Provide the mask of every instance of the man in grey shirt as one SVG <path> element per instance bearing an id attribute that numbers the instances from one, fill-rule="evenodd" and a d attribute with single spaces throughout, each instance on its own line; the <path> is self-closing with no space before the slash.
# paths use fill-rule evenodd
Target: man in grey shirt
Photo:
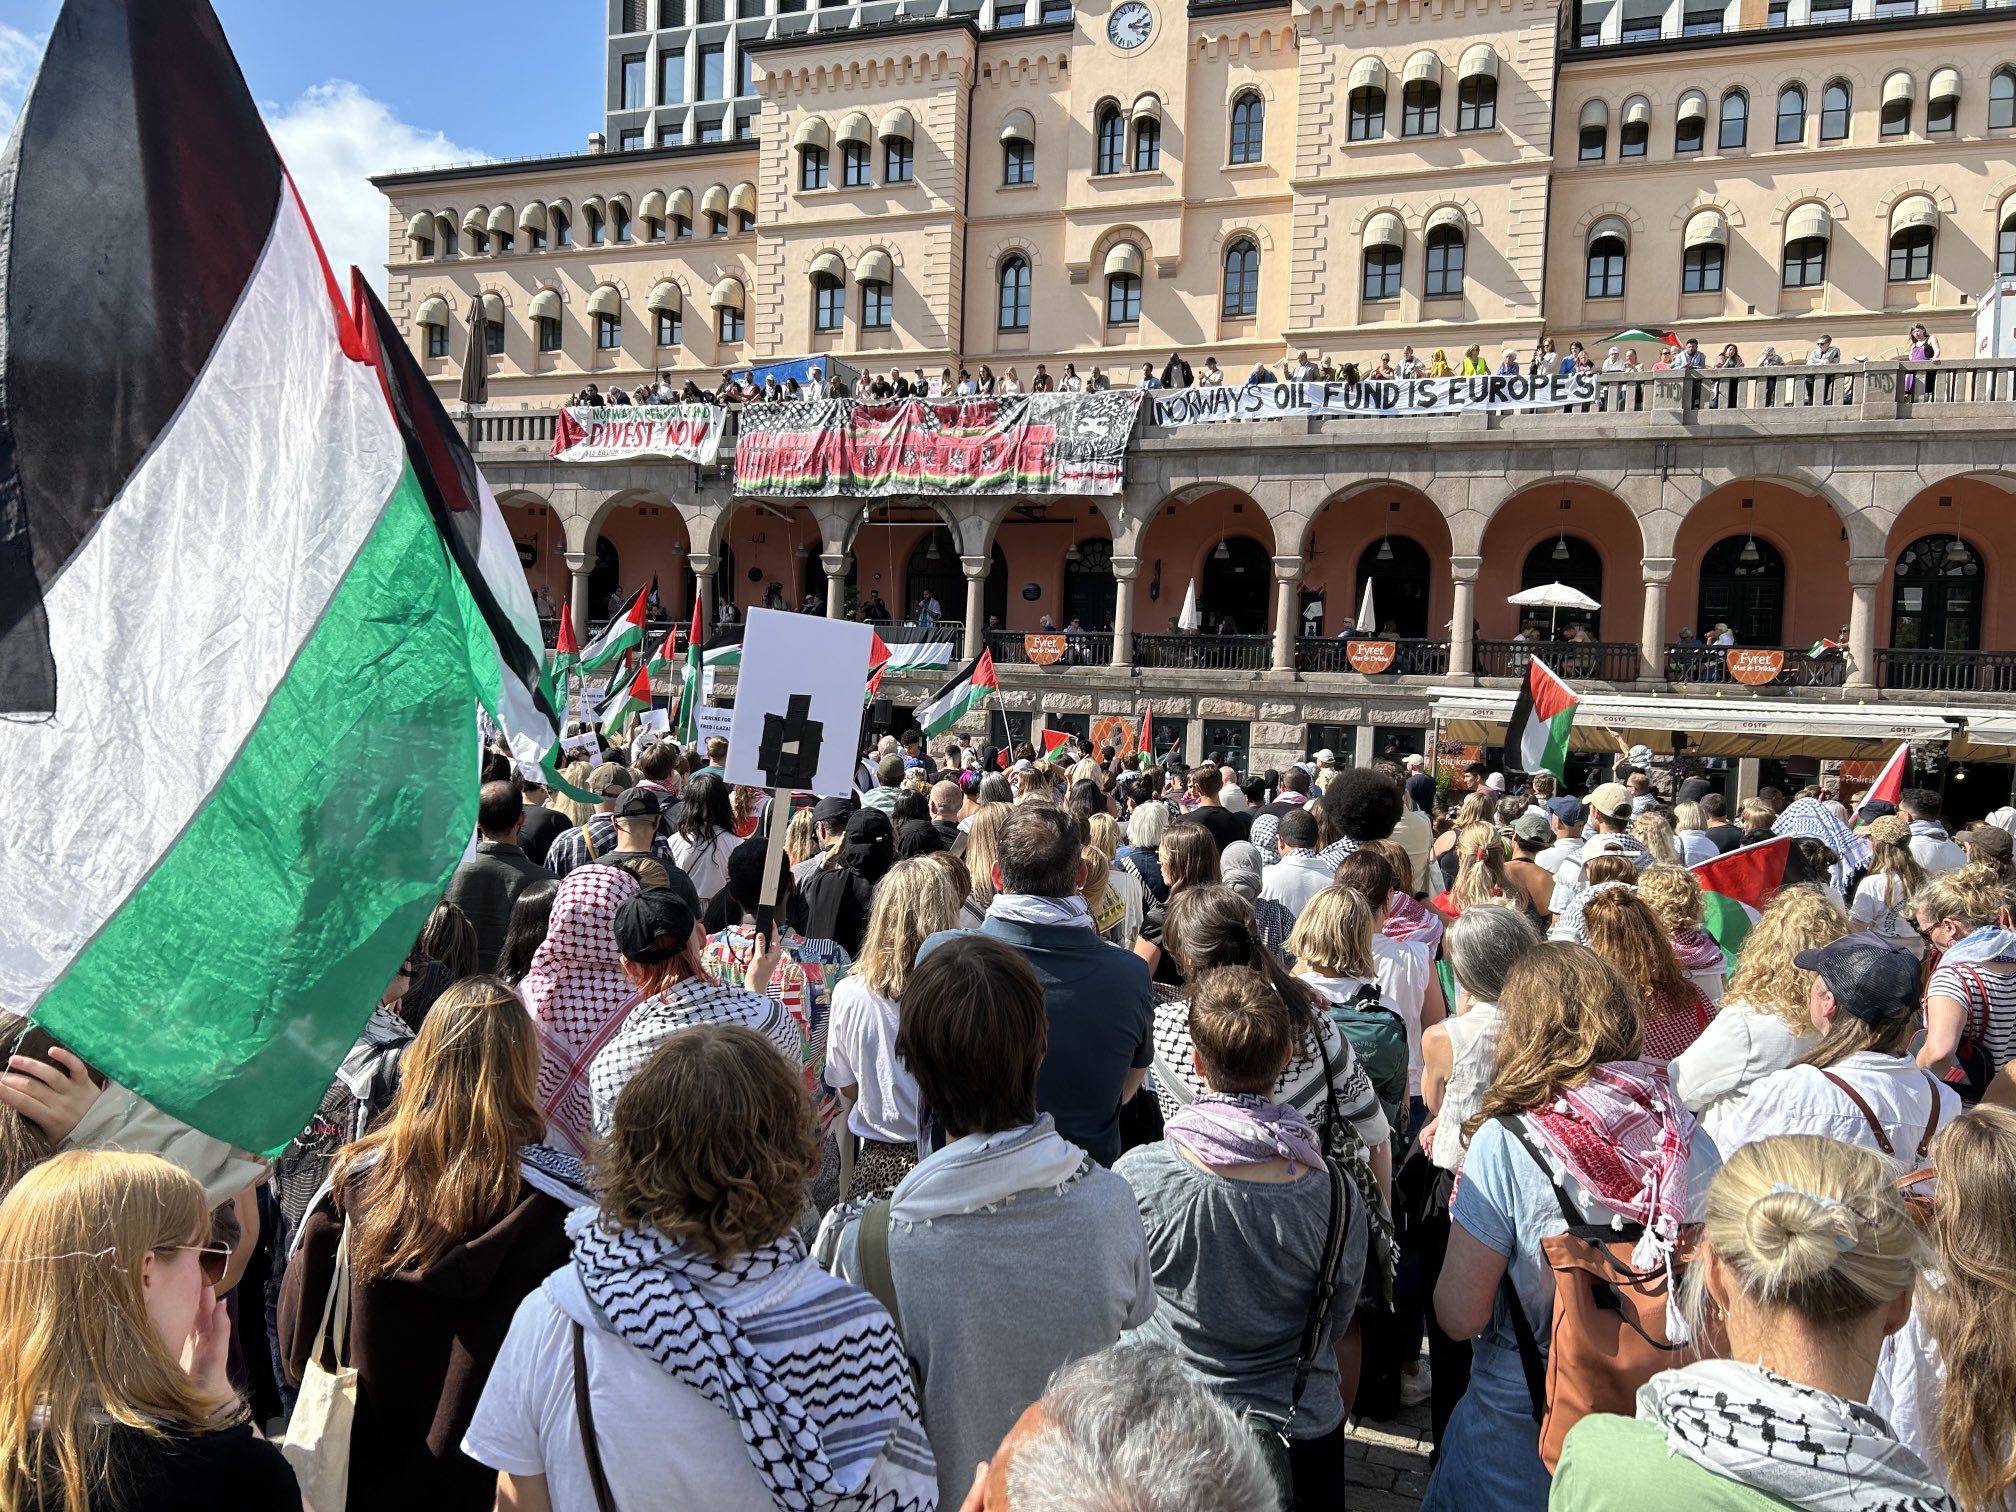
<path id="1" fill-rule="evenodd" d="M 1130 1186 L 1058 1134 L 1049 1116 L 1036 1114 L 1035 1086 L 1047 1035 L 1043 988 L 1019 953 L 997 940 L 969 932 L 947 940 L 917 964 L 905 988 L 895 1053 L 909 1069 L 949 1141 L 901 1180 L 887 1200 L 848 1203 L 829 1214 L 814 1250 L 824 1264 L 885 1302 L 921 1381 L 924 1422 L 937 1460 L 942 1507 L 959 1506 L 975 1472 L 1060 1366 L 1108 1347 L 1151 1315 L 1156 1303 L 1141 1223 Z M 886 1269 L 871 1262 L 877 1245 L 862 1246 L 863 1226 L 886 1234 Z"/>

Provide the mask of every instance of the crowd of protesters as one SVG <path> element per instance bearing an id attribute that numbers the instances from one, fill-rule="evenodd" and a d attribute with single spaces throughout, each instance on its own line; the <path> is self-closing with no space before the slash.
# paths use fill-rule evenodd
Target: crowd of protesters
<path id="1" fill-rule="evenodd" d="M 645 741 L 569 770 L 570 799 L 500 752 L 487 757 L 475 844 L 300 1136 L 272 1162 L 197 1135 L 22 1024 L 0 1090 L 0 1348 L 15 1372 L 0 1399 L 0 1510 L 296 1509 L 298 1446 L 275 1448 L 305 1382 L 356 1372 L 345 1476 L 311 1510 L 839 1509 L 1340 1508 L 1352 1495 L 1345 1429 L 1427 1403 L 1435 1449 L 1428 1508 L 2016 1508 L 2016 864 L 2016 809 L 1950 835 L 1930 791 L 1851 809 L 1819 789 L 1728 804 L 1703 778 L 1677 784 L 1639 747 L 1587 793 L 1471 767 L 1444 789 L 1420 758 L 1341 769 L 1328 754 L 1260 776 L 1099 751 L 927 743 L 914 735 L 871 750 L 869 787 L 771 815 L 768 795 L 724 782 L 725 749 Z M 1563 1244 L 1630 1258 L 1628 1291 L 1658 1277 L 1659 1366 L 1595 1368 L 1561 1257 Z M 1783 877 L 1738 931 L 1689 866 L 1769 845 Z M 789 860 L 765 890 L 770 823 Z"/>

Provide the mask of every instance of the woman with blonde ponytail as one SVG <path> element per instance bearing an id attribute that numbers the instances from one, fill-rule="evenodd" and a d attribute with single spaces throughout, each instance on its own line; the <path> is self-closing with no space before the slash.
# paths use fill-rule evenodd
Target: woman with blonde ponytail
<path id="1" fill-rule="evenodd" d="M 240 1512 L 300 1512 L 301 1493 L 280 1451 L 256 1436 L 224 1370 L 231 1323 L 215 1291 L 229 1252 L 210 1243 L 210 1221 L 202 1186 L 179 1168 L 156 1156 L 80 1150 L 61 1153 L 27 1172 L 0 1205 L 0 1355 L 8 1364 L 0 1389 L 0 1512 L 161 1512 L 173 1508 L 212 1507 Z"/>
<path id="2" fill-rule="evenodd" d="M 1454 853 L 1460 858 L 1454 881 L 1448 889 L 1430 900 L 1431 905 L 1450 920 L 1460 915 L 1465 908 L 1482 904 L 1504 904 L 1531 915 L 1533 909 L 1525 892 L 1506 873 L 1503 843 L 1493 825 L 1481 823 L 1465 826 L 1458 831 Z"/>
<path id="3" fill-rule="evenodd" d="M 1690 1269 L 1688 1283 L 1697 1328 L 1712 1317 L 1726 1326 L 1730 1355 L 1657 1374 L 1638 1394 L 1636 1417 L 1586 1416 L 1568 1433 L 1547 1503 L 1552 1512 L 1640 1512 L 1647 1508 L 1855 1508 L 1950 1512 L 1958 1506 L 1923 1460 L 1866 1404 L 1884 1341 L 1905 1325 L 1925 1247 L 1896 1186 L 1894 1167 L 1876 1152 L 1817 1135 L 1787 1135 L 1750 1144 L 1732 1156 L 1708 1186 L 1703 1255 Z"/>

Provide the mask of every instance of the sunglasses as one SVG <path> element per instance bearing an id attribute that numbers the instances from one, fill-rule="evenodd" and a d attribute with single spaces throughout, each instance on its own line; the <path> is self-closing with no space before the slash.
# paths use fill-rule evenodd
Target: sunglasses
<path id="1" fill-rule="evenodd" d="M 232 1255 L 231 1247 L 221 1244 L 164 1246 L 155 1250 L 157 1254 L 171 1254 L 186 1250 L 192 1250 L 197 1254 L 205 1286 L 214 1290 L 221 1282 L 228 1268 Z"/>

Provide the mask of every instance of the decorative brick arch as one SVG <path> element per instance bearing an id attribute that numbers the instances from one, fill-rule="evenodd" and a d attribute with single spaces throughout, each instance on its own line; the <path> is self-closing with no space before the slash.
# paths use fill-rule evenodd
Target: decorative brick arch
<path id="1" fill-rule="evenodd" d="M 2000 210 L 2011 194 L 2016 194 L 2016 174 L 2007 174 L 1995 181 L 1986 192 L 1982 207 L 1987 212 L 1994 213 Z"/>
<path id="2" fill-rule="evenodd" d="M 1646 233 L 1643 219 L 1633 206 L 1624 202 L 1613 201 L 1592 207 L 1577 222 L 1572 233 L 1573 243 L 1580 244 L 1586 242 L 1589 230 L 1599 221 L 1607 217 L 1622 218 L 1629 227 L 1634 240 Z"/>
<path id="3" fill-rule="evenodd" d="M 1131 224 L 1125 224 L 1107 229 L 1093 244 L 1089 265 L 1096 266 L 1103 264 L 1104 258 L 1114 245 L 1122 241 L 1132 241 L 1142 250 L 1144 261 L 1155 259 L 1155 254 L 1152 239 L 1145 231 Z"/>
<path id="4" fill-rule="evenodd" d="M 1273 238 L 1263 225 L 1239 223 L 1229 226 L 1221 225 L 1214 236 L 1212 244 L 1214 254 L 1222 261 L 1225 249 L 1241 238 L 1252 240 L 1264 256 L 1273 252 L 1274 248 Z"/>
<path id="5" fill-rule="evenodd" d="M 1733 200 L 1704 195 L 1697 198 L 1675 213 L 1669 221 L 1669 230 L 1678 233 L 1698 214 L 1706 209 L 1719 212 L 1732 229 L 1742 227 L 1746 222 L 1740 208 Z"/>
<path id="6" fill-rule="evenodd" d="M 1419 218 L 1409 210 L 1405 202 L 1396 200 L 1375 203 L 1363 209 L 1352 221 L 1348 229 L 1350 237 L 1355 240 L 1361 238 L 1365 227 L 1376 216 L 1383 213 L 1392 213 L 1399 216 L 1405 225 L 1418 229 Z"/>
<path id="7" fill-rule="evenodd" d="M 1893 208 L 1905 198 L 1918 195 L 1930 197 L 1944 216 L 1955 214 L 1956 203 L 1951 194 L 1941 185 L 1922 180 L 1909 180 L 1894 188 L 1879 201 L 1875 208 L 1875 219 L 1886 226 Z"/>
<path id="8" fill-rule="evenodd" d="M 1792 210 L 1803 203 L 1816 202 L 1823 204 L 1828 208 L 1830 219 L 1837 222 L 1847 222 L 1850 218 L 1848 207 L 1838 194 L 1814 186 L 1794 190 L 1779 199 L 1773 208 L 1767 223 L 1771 227 L 1781 226 Z"/>
<path id="9" fill-rule="evenodd" d="M 1000 239 L 989 251 L 986 265 L 991 269 L 998 269 L 1002 261 L 1011 255 L 1019 254 L 1028 262 L 1033 272 L 1044 264 L 1036 244 L 1027 239 L 1016 235 Z"/>
<path id="10" fill-rule="evenodd" d="M 1410 227 L 1418 231 L 1424 229 L 1428 219 L 1438 210 L 1445 207 L 1455 207 L 1462 215 L 1469 230 L 1477 231 L 1482 229 L 1483 219 L 1481 208 L 1474 199 L 1444 197 L 1425 202 L 1419 211 L 1405 211 L 1401 212 Z"/>

